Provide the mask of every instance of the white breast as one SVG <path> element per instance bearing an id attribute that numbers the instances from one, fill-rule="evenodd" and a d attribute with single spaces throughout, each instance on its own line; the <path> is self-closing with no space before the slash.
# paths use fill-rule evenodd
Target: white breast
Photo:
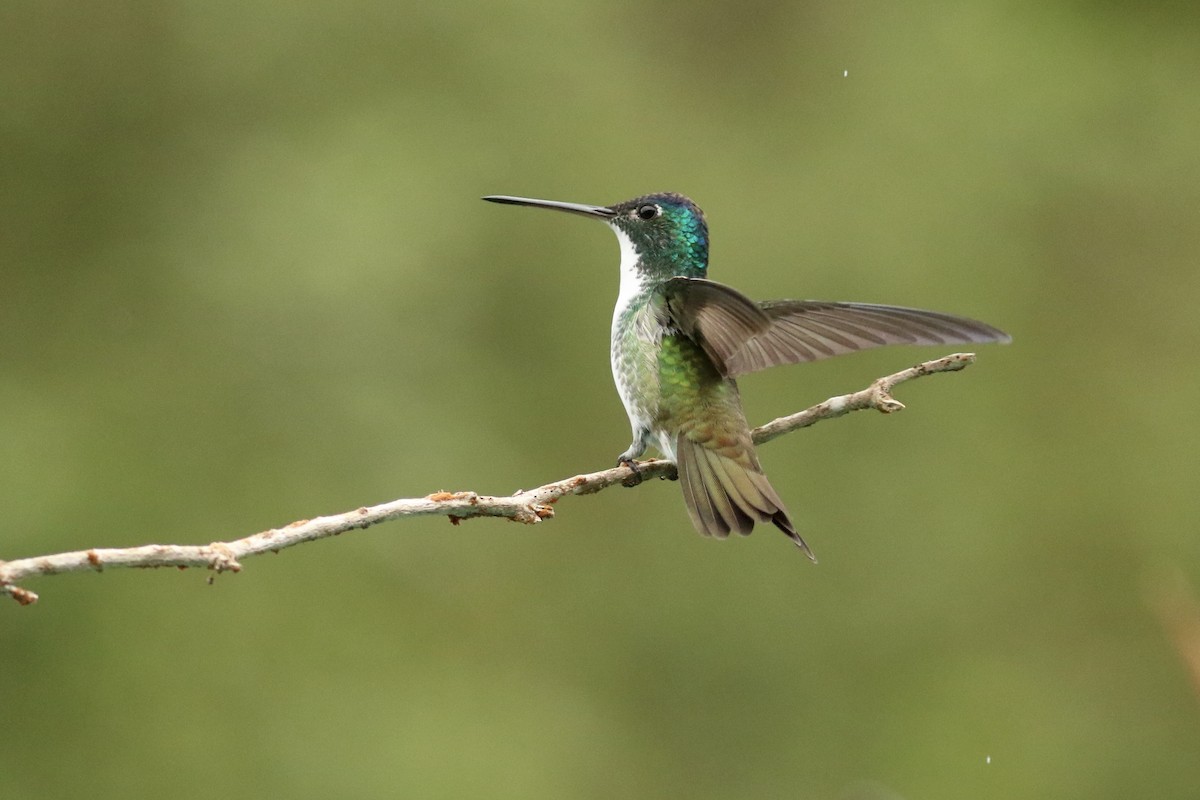
<path id="1" fill-rule="evenodd" d="M 647 325 L 648 317 L 635 311 L 638 305 L 646 302 L 647 282 L 637 268 L 639 256 L 633 243 L 625 233 L 615 226 L 611 226 L 618 237 L 621 252 L 620 275 L 620 288 L 613 316 L 610 355 L 614 382 L 634 430 L 650 427 L 654 411 L 646 405 L 648 400 L 658 396 L 656 355 L 658 344 L 657 331 Z M 634 317 L 628 315 L 632 310 Z"/>
<path id="2" fill-rule="evenodd" d="M 644 285 L 644 280 L 637 268 L 639 256 L 634 243 L 624 231 L 614 225 L 609 225 L 615 233 L 619 241 L 621 258 L 620 265 L 620 288 L 614 312 L 614 327 L 616 321 L 634 298 L 642 292 Z"/>

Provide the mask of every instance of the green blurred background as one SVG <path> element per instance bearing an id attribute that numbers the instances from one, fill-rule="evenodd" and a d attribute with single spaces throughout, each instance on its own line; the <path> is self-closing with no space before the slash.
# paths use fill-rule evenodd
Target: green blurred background
<path id="1" fill-rule="evenodd" d="M 903 415 L 858 414 L 764 446 L 763 462 L 822 561 L 813 568 L 775 531 L 721 544 L 696 537 L 672 483 L 563 500 L 556 521 L 530 529 L 495 520 L 399 522 L 246 562 L 242 575 L 122 571 L 31 580 L 38 606 L 0 605 L 0 797 L 351 798 L 404 797 L 1195 798 L 1200 790 L 1200 700 L 1153 600 L 1169 587 L 1200 583 L 1196 314 L 1200 291 L 1200 11 L 1191 3 L 618 2 L 598 3 L 6 3 L 0 15 L 0 558 L 152 542 L 207 543 L 308 517 L 447 488 L 499 494 L 610 464 L 629 438 L 606 362 L 618 247 L 600 224 L 478 201 L 493 192 L 606 204 L 659 189 L 689 193 L 709 214 L 713 276 L 758 297 L 849 299 L 923 306 L 981 317 L 1012 332 L 1013 346 L 982 348 L 976 367 L 902 386 Z M 749 417 L 762 422 L 954 349 L 907 348 L 754 375 L 742 381 Z"/>

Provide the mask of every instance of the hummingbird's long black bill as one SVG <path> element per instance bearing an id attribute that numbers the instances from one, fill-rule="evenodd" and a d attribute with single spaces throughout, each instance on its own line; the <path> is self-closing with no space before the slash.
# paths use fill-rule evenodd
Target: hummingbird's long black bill
<path id="1" fill-rule="evenodd" d="M 614 216 L 616 212 L 607 207 L 565 202 L 501 195 L 484 196 L 484 200 L 497 203 L 554 209 L 599 219 L 608 219 Z"/>

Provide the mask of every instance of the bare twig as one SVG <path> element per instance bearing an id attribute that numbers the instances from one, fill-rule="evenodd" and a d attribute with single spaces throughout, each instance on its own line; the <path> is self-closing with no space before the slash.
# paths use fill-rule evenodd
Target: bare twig
<path id="1" fill-rule="evenodd" d="M 241 571 L 241 558 L 282 549 L 399 518 L 436 515 L 448 517 L 453 524 L 472 517 L 503 517 L 530 525 L 554 516 L 553 504 L 563 496 L 595 493 L 634 477 L 631 468 L 622 466 L 564 479 L 505 497 L 487 496 L 468 491 L 453 492 L 441 491 L 421 498 L 400 499 L 331 516 L 302 520 L 235 540 L 204 545 L 150 545 L 128 548 L 99 548 L 0 562 L 0 594 L 8 594 L 24 606 L 36 602 L 38 595 L 16 584 L 26 577 L 111 568 L 204 567 L 217 573 Z M 890 395 L 896 385 L 928 374 L 961 370 L 974 361 L 974 354 L 960 353 L 929 361 L 879 379 L 862 391 L 831 398 L 804 411 L 769 422 L 753 431 L 754 442 L 761 443 L 822 420 L 842 416 L 852 411 L 873 408 L 887 414 L 905 408 Z M 675 469 L 672 461 L 653 459 L 639 463 L 638 472 L 643 478 L 670 476 Z"/>

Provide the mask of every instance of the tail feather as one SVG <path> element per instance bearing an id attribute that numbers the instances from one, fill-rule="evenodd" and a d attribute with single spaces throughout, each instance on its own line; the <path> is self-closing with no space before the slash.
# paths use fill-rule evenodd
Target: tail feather
<path id="1" fill-rule="evenodd" d="M 726 523 L 727 531 L 749 536 L 754 526 L 754 508 L 746 506 L 743 497 L 726 489 L 732 482 L 731 478 L 724 464 L 725 459 L 720 455 L 706 448 L 701 448 L 697 454 L 698 462 L 707 459 L 709 468 L 697 470 L 703 474 L 706 487 L 715 504 L 724 509 L 722 515 Z"/>
<path id="2" fill-rule="evenodd" d="M 676 453 L 677 466 L 685 503 L 694 526 L 701 534 L 723 539 L 733 532 L 748 536 L 756 522 L 771 522 L 796 543 L 810 560 L 816 561 L 812 551 L 797 532 L 781 500 L 764 474 L 680 434 L 677 440 Z"/>
<path id="3" fill-rule="evenodd" d="M 714 508 L 701 471 L 692 466 L 684 467 L 685 460 L 690 464 L 695 455 L 689 451 L 686 456 L 682 453 L 677 454 L 677 466 L 685 503 L 694 526 L 703 533 L 725 539 L 729 530 L 724 529 Z"/>

